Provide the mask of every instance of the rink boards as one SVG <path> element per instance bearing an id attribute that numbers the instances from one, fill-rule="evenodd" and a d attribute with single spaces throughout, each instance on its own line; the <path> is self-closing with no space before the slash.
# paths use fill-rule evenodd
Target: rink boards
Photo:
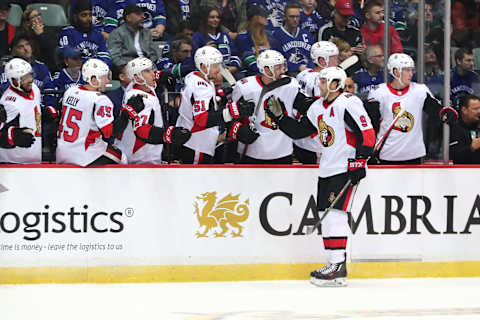
<path id="1" fill-rule="evenodd" d="M 306 279 L 311 271 L 326 261 L 320 234 L 306 235 L 306 227 L 315 223 L 317 169 L 313 167 L 240 167 L 236 166 L 192 167 L 131 166 L 87 169 L 70 166 L 1 166 L 0 171 L 0 283 L 92 282 L 206 281 Z M 352 235 L 348 244 L 350 278 L 429 277 L 463 277 L 480 276 L 480 189 L 480 167 L 464 166 L 460 167 L 427 166 L 406 168 L 370 168 L 369 172 L 356 191 L 351 220 Z"/>

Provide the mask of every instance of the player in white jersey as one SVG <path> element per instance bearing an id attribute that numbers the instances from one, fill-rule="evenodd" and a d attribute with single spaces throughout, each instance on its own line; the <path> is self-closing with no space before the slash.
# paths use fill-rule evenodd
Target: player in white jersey
<path id="1" fill-rule="evenodd" d="M 142 109 L 137 115 L 135 120 L 129 121 L 125 130 L 122 135 L 118 136 L 116 144 L 126 154 L 128 163 L 143 164 L 141 163 L 158 164 L 162 164 L 162 152 L 164 143 L 169 143 L 182 144 L 190 138 L 191 134 L 187 129 L 178 127 L 170 126 L 166 128 L 162 118 L 162 112 L 159 100 L 155 91 L 159 77 L 156 77 L 157 72 L 153 69 L 154 66 L 151 60 L 143 57 L 131 60 L 126 67 L 128 76 L 133 82 L 127 87 L 124 98 L 124 103 L 125 107 L 134 106 L 138 109 Z"/>
<path id="2" fill-rule="evenodd" d="M 181 159 L 183 163 L 192 164 L 212 163 L 219 134 L 219 124 L 226 123 L 238 118 L 251 115 L 254 109 L 253 103 L 243 102 L 236 102 L 228 103 L 227 108 L 223 106 L 218 106 L 216 99 L 216 90 L 213 80 L 217 78 L 220 71 L 221 65 L 223 58 L 221 53 L 217 49 L 210 46 L 204 46 L 196 51 L 194 58 L 197 71 L 192 72 L 185 77 L 185 86 L 181 94 L 181 101 L 179 111 L 179 117 L 176 124 L 190 130 L 192 134 L 191 138 L 184 144 L 181 154 Z"/>
<path id="3" fill-rule="evenodd" d="M 0 126 L 1 132 L 0 143 L 1 147 L 6 148 L 0 151 L 0 162 L 9 163 L 40 163 L 42 159 L 41 116 L 42 112 L 41 107 L 41 97 L 39 89 L 33 82 L 33 73 L 31 65 L 23 59 L 18 58 L 14 58 L 7 63 L 5 67 L 5 73 L 10 83 L 9 87 L 4 93 L 0 99 Z M 17 146 L 24 148 L 15 148 Z"/>
<path id="4" fill-rule="evenodd" d="M 322 235 L 325 248 L 327 252 L 327 265 L 322 268 L 311 273 L 311 282 L 316 285 L 323 286 L 339 286 L 346 285 L 346 247 L 349 230 L 347 211 L 353 199 L 354 189 L 359 181 L 366 176 L 366 160 L 372 152 L 375 141 L 375 134 L 369 118 L 360 99 L 354 95 L 343 92 L 347 75 L 343 70 L 337 67 L 330 67 L 320 71 L 320 88 L 322 97 L 312 104 L 307 112 L 307 116 L 298 121 L 285 115 L 282 101 L 278 104 L 272 103 L 267 105 L 267 110 L 279 125 L 281 130 L 294 139 L 318 133 L 318 138 L 322 146 L 322 156 L 320 160 L 317 199 L 317 208 L 322 212 L 329 206 L 349 179 L 354 187 L 349 187 L 340 199 L 325 217 L 322 223 Z"/>
<path id="5" fill-rule="evenodd" d="M 285 74 L 287 70 L 285 59 L 282 54 L 274 50 L 265 50 L 257 57 L 257 64 L 261 75 L 247 77 L 237 82 L 232 93 L 232 101 L 254 101 L 258 107 L 255 110 L 255 114 L 250 119 L 250 125 L 245 121 L 237 121 L 231 127 L 229 136 L 232 140 L 236 140 L 235 133 L 244 134 L 246 139 L 242 141 L 241 137 L 237 137 L 241 143 L 237 149 L 241 156 L 240 162 L 247 164 L 292 164 L 292 139 L 279 130 L 278 126 L 265 112 L 264 107 L 272 96 L 278 97 L 285 101 L 286 112 L 292 116 L 294 107 L 303 113 L 314 100 L 306 97 L 300 90 L 300 86 L 295 78 L 286 78 Z M 267 92 L 261 97 L 262 92 L 265 86 L 270 86 L 281 79 L 289 80 L 282 85 Z M 251 125 L 255 130 L 249 129 Z"/>
<path id="6" fill-rule="evenodd" d="M 82 166 L 126 163 L 126 158 L 119 149 L 105 142 L 102 138 L 108 139 L 116 134 L 120 127 L 124 128 L 129 117 L 134 111 L 127 112 L 123 109 L 118 119 L 114 124 L 113 109 L 113 103 L 103 92 L 109 80 L 110 70 L 105 63 L 97 59 L 89 59 L 82 65 L 82 75 L 85 85 L 70 87 L 64 94 L 62 101 L 62 114 L 58 131 L 58 141 L 56 153 L 56 162 L 75 164 Z"/>
<path id="7" fill-rule="evenodd" d="M 339 51 L 334 43 L 327 41 L 320 41 L 313 44 L 310 52 L 312 60 L 315 65 L 313 69 L 308 68 L 299 73 L 296 77 L 302 88 L 306 96 L 311 97 L 318 97 L 321 95 L 318 83 L 318 79 L 319 72 L 325 68 L 338 66 L 339 61 L 338 59 Z M 296 158 L 303 164 L 316 164 L 318 161 L 318 156 L 317 154 L 321 148 L 319 140 L 314 133 L 313 136 L 293 141 L 294 145 L 294 153 Z M 297 114 L 298 119 L 301 115 Z"/>
<path id="8" fill-rule="evenodd" d="M 379 153 L 378 157 L 381 164 L 420 164 L 426 154 L 426 150 L 423 137 L 422 120 L 423 110 L 432 117 L 441 117 L 442 121 L 451 123 L 458 118 L 458 113 L 451 107 L 442 108 L 439 102 L 434 98 L 426 85 L 417 83 L 411 81 L 414 70 L 414 62 L 411 57 L 405 54 L 393 54 L 388 59 L 387 68 L 394 79 L 389 83 L 383 83 L 369 93 L 368 100 L 366 107 L 372 120 L 373 125 L 378 133 L 378 137 L 383 136 L 392 121 L 404 106 L 407 111 L 402 115 L 390 133 Z"/>

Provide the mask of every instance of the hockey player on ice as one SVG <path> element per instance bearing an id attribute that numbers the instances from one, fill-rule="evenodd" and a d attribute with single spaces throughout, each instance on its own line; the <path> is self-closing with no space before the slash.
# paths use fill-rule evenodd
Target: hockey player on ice
<path id="1" fill-rule="evenodd" d="M 319 286 L 345 286 L 347 274 L 346 263 L 346 248 L 349 231 L 347 212 L 353 200 L 354 189 L 360 180 L 366 176 L 366 160 L 372 152 L 375 141 L 375 134 L 369 118 L 360 99 L 354 95 L 343 92 L 347 76 L 344 70 L 337 67 L 330 67 L 321 71 L 319 75 L 319 86 L 321 94 L 321 98 L 315 101 L 307 111 L 307 116 L 298 121 L 285 114 L 285 103 L 281 100 L 267 104 L 267 111 L 284 133 L 294 139 L 305 137 L 314 133 L 319 133 L 317 136 L 322 146 L 322 156 L 320 160 L 317 196 L 317 207 L 321 214 L 327 208 L 349 179 L 352 184 L 325 217 L 322 223 L 322 234 L 324 247 L 327 252 L 327 264 L 323 267 L 312 272 L 310 280 L 312 284 Z"/>

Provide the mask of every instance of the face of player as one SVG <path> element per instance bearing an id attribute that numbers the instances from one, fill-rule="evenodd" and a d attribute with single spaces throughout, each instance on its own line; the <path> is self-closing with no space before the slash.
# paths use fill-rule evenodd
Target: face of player
<path id="1" fill-rule="evenodd" d="M 272 71 L 269 67 L 265 67 L 264 71 L 267 77 L 271 79 L 276 80 L 278 79 L 286 73 L 287 69 L 285 64 L 278 64 L 273 67 L 273 73 Z"/>
<path id="2" fill-rule="evenodd" d="M 13 49 L 12 47 L 12 55 L 20 57 L 28 61 L 30 61 L 32 57 L 32 48 L 28 40 L 21 39 Z"/>
<path id="3" fill-rule="evenodd" d="M 300 22 L 300 9 L 298 8 L 289 8 L 285 13 L 285 18 L 284 16 L 285 22 L 285 27 L 288 29 L 296 29 L 298 26 Z"/>
<path id="4" fill-rule="evenodd" d="M 102 92 L 104 92 L 107 84 L 110 82 L 110 76 L 108 75 L 101 75 L 98 80 L 96 77 L 92 77 L 91 81 L 93 86 L 95 86 L 97 91 Z"/>
<path id="5" fill-rule="evenodd" d="M 463 107 L 461 108 L 462 112 L 462 118 L 464 122 L 468 124 L 472 124 L 477 123 L 480 119 L 480 100 L 474 99 L 473 99 L 469 101 L 468 106 L 469 107 Z"/>
<path id="6" fill-rule="evenodd" d="M 29 93 L 32 89 L 33 77 L 32 72 L 21 77 L 20 82 L 21 80 L 20 86 L 23 91 L 27 93 Z"/>
<path id="7" fill-rule="evenodd" d="M 373 6 L 366 15 L 367 22 L 368 21 L 377 24 L 377 25 L 383 22 L 383 16 L 384 16 L 383 12 L 383 8 L 380 6 Z"/>
<path id="8" fill-rule="evenodd" d="M 77 23 L 80 28 L 84 29 L 88 29 L 90 26 L 92 22 L 92 11 L 90 10 L 85 10 L 80 12 L 76 15 L 76 17 Z"/>
<path id="9" fill-rule="evenodd" d="M 327 98 L 328 98 L 329 93 L 327 79 L 325 78 L 321 78 L 319 82 L 319 86 L 321 94 L 322 97 Z M 337 86 L 337 81 L 332 81 L 330 84 L 330 92 L 332 92 L 336 90 Z"/>
<path id="10" fill-rule="evenodd" d="M 414 69 L 412 68 L 402 68 L 401 77 L 401 82 L 406 86 L 410 84 L 414 73 Z"/>
<path id="11" fill-rule="evenodd" d="M 210 28 L 215 29 L 219 26 L 220 20 L 220 15 L 218 11 L 215 10 L 211 10 L 208 16 L 207 22 L 207 26 Z"/>
<path id="12" fill-rule="evenodd" d="M 155 75 L 154 70 L 151 68 L 149 68 L 142 71 L 142 75 L 147 85 L 151 87 L 155 87 L 156 86 Z"/>
<path id="13" fill-rule="evenodd" d="M 355 85 L 353 79 L 349 77 L 348 76 L 345 83 L 345 87 L 344 91 L 350 93 L 354 94 L 355 92 Z"/>
<path id="14" fill-rule="evenodd" d="M 220 73 L 220 69 L 221 69 L 220 63 L 214 63 L 216 64 L 211 64 L 209 69 L 208 71 L 208 79 L 214 81 L 217 79 Z M 202 64 L 201 67 L 204 74 L 206 74 L 207 72 L 207 68 L 206 66 Z"/>

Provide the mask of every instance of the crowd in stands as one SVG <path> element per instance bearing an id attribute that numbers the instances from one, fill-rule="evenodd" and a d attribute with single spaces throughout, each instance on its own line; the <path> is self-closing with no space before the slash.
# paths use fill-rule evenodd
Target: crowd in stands
<path id="1" fill-rule="evenodd" d="M 186 75 L 199 69 L 194 60 L 195 52 L 205 46 L 213 46 L 222 54 L 224 67 L 236 80 L 260 74 L 257 57 L 266 50 L 276 50 L 284 56 L 290 77 L 296 77 L 307 69 L 317 71 L 317 61 L 313 60 L 312 48 L 321 40 L 334 43 L 339 52 L 331 56 L 348 74 L 345 90 L 359 96 L 365 103 L 371 91 L 384 82 L 384 71 L 387 63 L 384 58 L 384 0 L 125 0 L 112 1 L 102 0 L 44 1 L 44 6 L 51 10 L 61 8 L 68 21 L 63 26 L 50 22 L 36 2 L 25 0 L 0 0 L 0 97 L 11 85 L 5 74 L 5 64 L 13 58 L 20 58 L 28 62 L 33 70 L 33 83 L 42 91 L 41 106 L 61 112 L 63 93 L 72 86 L 85 84 L 81 73 L 82 66 L 87 60 L 95 58 L 104 62 L 112 72 L 113 80 L 106 93 L 114 105 L 113 116 L 119 118 L 124 102 L 124 93 L 131 81 L 126 68 L 129 62 L 138 57 L 149 58 L 155 65 L 156 69 L 172 76 L 175 80 L 166 84 L 167 94 L 157 87 L 157 94 L 169 123 L 174 125 L 178 118 L 179 94 L 184 88 Z M 475 70 L 480 70 L 480 3 L 473 0 L 425 0 L 425 66 L 424 81 L 435 99 L 443 100 L 443 84 L 445 72 L 450 72 L 451 80 L 450 96 L 452 104 L 461 115 L 468 112 L 469 102 L 475 105 L 480 101 L 473 96 L 480 93 L 480 80 Z M 389 36 L 389 54 L 406 53 L 417 61 L 417 0 L 393 0 L 391 4 Z M 429 159 L 441 159 L 442 126 L 438 118 L 425 114 L 424 139 Z M 58 124 L 42 118 L 42 162 L 54 162 Z M 217 163 L 235 162 L 236 145 L 223 134 L 219 134 L 218 151 L 214 158 Z M 452 53 L 443 52 L 444 36 L 443 9 L 445 1 L 452 1 Z M 224 75 L 214 84 L 229 96 L 232 85 Z M 163 149 L 165 162 L 179 160 L 177 147 Z M 448 71 L 443 68 L 444 54 L 451 55 L 452 69 Z M 13 24 L 13 15 L 19 12 L 18 25 Z M 473 120 L 471 116 L 466 122 L 472 127 Z M 476 142 L 474 150 L 480 149 L 480 143 Z M 222 133 L 229 128 L 221 127 Z"/>

